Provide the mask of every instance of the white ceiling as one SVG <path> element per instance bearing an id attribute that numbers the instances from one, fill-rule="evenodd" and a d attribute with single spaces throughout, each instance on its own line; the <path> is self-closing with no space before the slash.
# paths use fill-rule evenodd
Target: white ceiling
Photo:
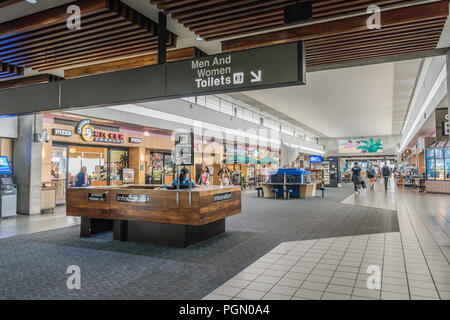
<path id="1" fill-rule="evenodd" d="M 250 97 L 302 123 L 328 137 L 374 136 L 398 134 L 397 129 L 393 128 L 393 117 L 398 121 L 399 112 L 404 114 L 400 117 L 404 120 L 409 100 L 412 93 L 420 64 L 420 59 L 414 60 L 348 68 L 307 73 L 307 84 L 303 86 L 288 87 L 244 92 Z"/>

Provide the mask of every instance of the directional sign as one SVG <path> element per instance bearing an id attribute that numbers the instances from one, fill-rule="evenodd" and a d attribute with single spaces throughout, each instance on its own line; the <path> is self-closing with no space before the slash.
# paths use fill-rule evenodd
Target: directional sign
<path id="1" fill-rule="evenodd" d="M 251 82 L 261 82 L 262 80 L 262 71 L 260 70 L 259 69 L 257 74 L 255 74 L 252 70 L 250 73 L 253 78 L 252 77 Z"/>
<path id="2" fill-rule="evenodd" d="M 203 57 L 194 59 L 173 62 L 162 65 L 155 65 L 89 76 L 50 83 L 0 90 L 0 115 L 29 113 L 77 108 L 160 100 L 180 97 L 242 91 L 305 84 L 305 58 L 303 41 L 283 44 Z"/>
<path id="3" fill-rule="evenodd" d="M 167 63 L 167 96 L 173 96 L 219 93 L 225 92 L 258 89 L 305 84 L 304 48 L 302 42 L 297 42 L 240 51 L 203 57 L 195 59 Z"/>

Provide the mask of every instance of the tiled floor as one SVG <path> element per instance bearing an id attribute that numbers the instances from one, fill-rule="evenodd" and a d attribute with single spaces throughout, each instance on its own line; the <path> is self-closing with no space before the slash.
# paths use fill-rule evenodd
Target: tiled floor
<path id="1" fill-rule="evenodd" d="M 0 239 L 2 239 L 24 234 L 28 234 L 56 229 L 80 224 L 80 218 L 76 217 L 69 217 L 65 215 L 65 207 L 57 207 L 52 214 L 49 213 L 37 215 L 19 215 L 2 219 L 0 219 Z"/>
<path id="2" fill-rule="evenodd" d="M 343 203 L 365 206 L 373 206 L 386 209 L 397 209 L 400 232 L 383 233 L 300 241 L 284 242 L 259 259 L 209 294 L 203 299 L 249 299 L 253 300 L 264 299 L 298 299 L 331 300 L 368 299 L 399 300 L 420 299 L 450 299 L 450 266 L 449 262 L 450 242 L 449 234 L 450 204 L 450 196 L 422 194 L 414 190 L 396 189 L 394 185 L 386 193 L 379 182 L 374 190 L 365 190 L 360 194 L 350 195 Z M 373 288 L 373 280 L 377 275 L 375 271 L 379 271 L 379 288 Z"/>

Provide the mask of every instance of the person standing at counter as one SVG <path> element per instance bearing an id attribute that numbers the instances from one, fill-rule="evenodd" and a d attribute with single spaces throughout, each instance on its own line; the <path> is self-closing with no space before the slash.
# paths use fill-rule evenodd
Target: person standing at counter
<path id="1" fill-rule="evenodd" d="M 171 189 L 177 189 L 177 187 L 178 181 L 180 181 L 179 186 L 180 189 L 184 189 L 189 188 L 189 187 L 191 183 L 191 187 L 197 187 L 197 184 L 196 184 L 189 179 L 187 177 L 188 173 L 188 169 L 184 168 L 182 169 L 181 169 L 178 180 L 177 179 L 174 179 L 174 180 L 172 184 Z M 167 185 L 166 188 L 168 188 Z"/>
<path id="2" fill-rule="evenodd" d="M 220 185 L 223 186 L 227 186 L 231 185 L 231 173 L 228 167 L 226 167 L 222 169 L 220 174 L 219 177 Z"/>
<path id="3" fill-rule="evenodd" d="M 86 187 L 89 185 L 88 181 L 87 168 L 86 166 L 82 166 L 79 173 L 77 174 L 76 178 L 75 187 Z"/>
<path id="4" fill-rule="evenodd" d="M 210 183 L 210 172 L 207 166 L 204 166 L 202 169 L 202 170 L 201 174 L 197 183 L 200 185 L 209 185 Z"/>

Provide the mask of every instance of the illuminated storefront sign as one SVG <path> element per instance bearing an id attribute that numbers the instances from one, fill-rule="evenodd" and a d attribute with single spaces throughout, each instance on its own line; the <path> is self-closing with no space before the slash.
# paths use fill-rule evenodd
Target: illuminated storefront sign
<path id="1" fill-rule="evenodd" d="M 84 141 L 91 142 L 95 141 L 96 142 L 124 143 L 124 135 L 120 133 L 105 132 L 101 131 L 96 131 L 94 127 L 91 124 L 90 120 L 85 119 L 81 121 L 76 128 L 76 132 L 81 136 Z"/>
<path id="2" fill-rule="evenodd" d="M 55 128 L 54 130 L 53 128 L 53 135 L 59 136 L 63 136 L 68 137 L 72 136 L 72 132 L 71 130 L 67 130 Z"/>

